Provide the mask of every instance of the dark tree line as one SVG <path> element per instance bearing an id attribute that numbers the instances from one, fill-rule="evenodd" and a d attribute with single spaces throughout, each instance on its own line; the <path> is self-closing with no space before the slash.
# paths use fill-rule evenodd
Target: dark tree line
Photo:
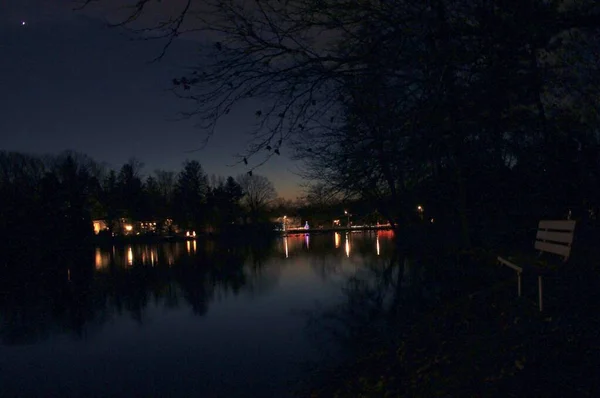
<path id="1" fill-rule="evenodd" d="M 132 158 L 118 170 L 111 170 L 82 154 L 68 151 L 55 156 L 36 156 L 14 152 L 0 152 L 0 227 L 4 245 L 13 248 L 17 252 L 21 249 L 46 243 L 81 241 L 93 234 L 92 219 L 104 219 L 111 228 L 115 221 L 123 218 L 133 221 L 161 221 L 170 219 L 182 228 L 203 231 L 219 231 L 230 226 L 266 220 L 268 207 L 275 195 L 272 183 L 261 175 L 209 179 L 198 160 L 185 161 L 180 172 L 158 170 L 144 177 L 142 163 Z"/>

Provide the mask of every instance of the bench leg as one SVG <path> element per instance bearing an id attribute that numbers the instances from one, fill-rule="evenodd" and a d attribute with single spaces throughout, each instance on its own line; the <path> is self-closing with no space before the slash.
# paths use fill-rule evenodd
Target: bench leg
<path id="1" fill-rule="evenodd" d="M 542 275 L 538 276 L 538 284 L 539 302 L 539 309 L 541 313 L 543 310 L 543 288 Z"/>
<path id="2" fill-rule="evenodd" d="M 521 272 L 517 272 L 518 278 L 518 297 L 521 297 Z"/>

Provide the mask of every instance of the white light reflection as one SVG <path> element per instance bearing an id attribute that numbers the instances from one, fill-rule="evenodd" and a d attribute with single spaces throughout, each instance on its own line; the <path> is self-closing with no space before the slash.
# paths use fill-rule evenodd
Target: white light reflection
<path id="1" fill-rule="evenodd" d="M 128 265 L 131 266 L 133 265 L 133 253 L 131 245 L 130 247 L 129 245 L 127 253 L 127 257 Z"/>
<path id="2" fill-rule="evenodd" d="M 196 240 L 193 240 L 192 244 L 193 252 L 196 253 L 197 249 L 197 244 Z"/>
<path id="3" fill-rule="evenodd" d="M 154 266 L 155 264 L 155 259 L 154 252 L 152 249 L 150 255 L 151 265 Z"/>
<path id="4" fill-rule="evenodd" d="M 334 234 L 335 249 L 339 248 L 341 240 L 341 236 L 340 233 L 336 232 Z"/>
<path id="5" fill-rule="evenodd" d="M 345 251 L 348 258 L 350 255 L 350 248 L 349 235 L 350 234 L 346 233 L 345 247 Z"/>
<path id="6" fill-rule="evenodd" d="M 288 243 L 288 238 L 286 235 L 284 238 L 284 244 L 285 254 L 286 258 L 289 258 Z"/>
<path id="7" fill-rule="evenodd" d="M 309 234 L 305 234 L 305 241 L 307 249 L 309 249 Z"/>
<path id="8" fill-rule="evenodd" d="M 378 257 L 380 254 L 380 248 L 379 235 L 377 232 L 376 239 L 376 250 Z"/>

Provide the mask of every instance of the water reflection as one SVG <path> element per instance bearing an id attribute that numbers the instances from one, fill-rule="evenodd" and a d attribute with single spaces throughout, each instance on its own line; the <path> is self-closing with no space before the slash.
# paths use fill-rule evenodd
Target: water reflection
<path id="1" fill-rule="evenodd" d="M 95 266 L 96 270 L 101 270 L 107 268 L 109 266 L 111 259 L 110 253 L 108 253 L 104 251 L 99 248 L 95 248 Z"/>
<path id="2" fill-rule="evenodd" d="M 441 302 L 453 299 L 467 291 L 477 290 L 481 283 L 481 264 L 475 261 L 471 263 L 462 263 L 454 254 L 436 250 L 414 249 L 410 251 L 403 251 L 390 239 L 394 236 L 391 232 L 383 231 L 372 236 L 348 234 L 345 240 L 345 258 L 360 258 L 360 264 L 355 273 L 347 273 L 340 281 L 344 299 L 340 302 L 327 306 L 316 306 L 314 311 L 308 315 L 309 331 L 316 344 L 324 348 L 338 345 L 346 352 L 352 352 L 361 355 L 382 344 L 400 344 L 401 331 L 410 327 L 412 322 L 419 319 L 424 311 L 439 307 Z"/>
<path id="3" fill-rule="evenodd" d="M 133 250 L 131 246 L 130 245 L 127 249 L 127 265 L 132 266 L 133 266 Z"/>
<path id="4" fill-rule="evenodd" d="M 288 258 L 295 253 L 306 252 L 310 247 L 310 239 L 309 234 L 291 234 L 283 237 L 283 252 L 286 258 Z"/>
<path id="5" fill-rule="evenodd" d="M 350 244 L 349 235 L 350 234 L 346 233 L 345 238 L 345 252 L 347 257 L 350 257 Z"/>
<path id="6" fill-rule="evenodd" d="M 340 247 L 342 236 L 335 233 L 333 243 L 330 234 L 298 234 L 252 244 L 238 242 L 192 241 L 175 243 L 119 245 L 93 248 L 73 258 L 61 258 L 55 269 L 31 278 L 0 277 L 0 368 L 41 377 L 58 355 L 71 358 L 58 373 L 54 385 L 50 380 L 47 386 L 71 385 L 78 379 L 103 395 L 116 395 L 122 384 L 113 373 L 120 369 L 132 380 L 145 379 L 154 375 L 148 366 L 149 358 L 155 356 L 162 358 L 155 365 L 157 372 L 194 374 L 193 380 L 224 380 L 232 386 L 243 380 L 253 380 L 252 392 L 256 392 L 254 384 L 261 384 L 266 390 L 256 396 L 280 396 L 286 389 L 286 378 L 297 379 L 297 374 L 289 373 L 289 358 L 294 358 L 294 363 L 305 360 L 312 343 L 306 341 L 306 317 L 298 315 L 298 309 L 311 310 L 316 301 L 331 306 L 348 297 L 358 301 L 367 288 L 348 281 L 380 275 L 385 281 L 385 262 L 390 260 L 391 240 L 373 233 L 345 234 L 344 248 Z M 99 358 L 109 352 L 108 358 L 121 357 L 125 366 L 118 359 L 101 369 L 85 355 L 69 356 L 87 349 Z M 5 346 L 18 344 L 25 354 L 8 358 Z M 183 387 L 186 396 L 196 392 L 190 383 Z M 104 376 L 95 381 L 90 379 L 96 370 Z M 242 389 L 227 396 L 239 396 L 249 392 Z M 9 377 L 0 375 L 0 384 L 4 386 Z M 32 368 L 27 359 L 43 365 Z M 283 386 L 280 391 L 268 390 L 274 385 Z M 169 392 L 172 385 L 166 383 L 162 392 Z M 196 393 L 210 397 L 213 390 Z M 139 371 L 133 372 L 126 366 L 135 366 Z M 253 347 L 261 347 L 260 356 Z M 67 380 L 67 374 L 74 374 L 72 380 Z M 367 296 L 365 306 L 373 300 Z M 321 328 L 316 335 L 325 335 Z"/>
<path id="7" fill-rule="evenodd" d="M 390 251 L 385 248 L 389 247 L 394 235 L 391 231 L 375 231 L 365 232 L 354 231 L 342 233 L 336 232 L 329 234 L 291 234 L 281 237 L 280 252 L 287 258 L 305 254 L 309 251 L 316 255 L 324 251 L 330 253 L 334 253 L 341 248 L 341 251 L 347 259 L 353 257 L 356 250 L 362 257 L 367 253 L 371 253 L 377 256 L 383 256 Z M 360 263 L 360 256 L 356 259 Z M 333 236 L 333 242 L 330 241 Z"/>
<path id="8" fill-rule="evenodd" d="M 84 252 L 73 258 L 61 258 L 54 267 L 23 277 L 23 281 L 3 274 L 0 280 L 0 342 L 7 344 L 36 341 L 49 334 L 72 329 L 69 324 L 77 325 L 74 329 L 77 335 L 98 319 L 106 320 L 124 312 L 130 314 L 135 321 L 144 322 L 146 310 L 152 301 L 170 307 L 188 303 L 196 314 L 203 315 L 208 311 L 209 305 L 217 296 L 222 299 L 231 294 L 237 295 L 244 289 L 251 291 L 253 295 L 262 294 L 277 284 L 279 269 L 264 264 L 271 250 L 270 244 L 257 247 L 240 246 L 234 248 L 222 246 L 212 250 L 197 252 L 197 242 L 145 244 L 93 248 L 91 252 Z M 249 257 L 256 261 L 248 262 Z M 48 267 L 45 263 L 39 267 Z M 51 326 L 55 322 L 60 326 Z"/>

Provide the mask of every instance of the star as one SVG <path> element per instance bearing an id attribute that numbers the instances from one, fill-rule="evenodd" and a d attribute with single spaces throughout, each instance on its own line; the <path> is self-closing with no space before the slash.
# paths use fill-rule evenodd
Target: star
<path id="1" fill-rule="evenodd" d="M 24 26 L 27 24 L 26 21 L 21 21 L 21 25 Z"/>

